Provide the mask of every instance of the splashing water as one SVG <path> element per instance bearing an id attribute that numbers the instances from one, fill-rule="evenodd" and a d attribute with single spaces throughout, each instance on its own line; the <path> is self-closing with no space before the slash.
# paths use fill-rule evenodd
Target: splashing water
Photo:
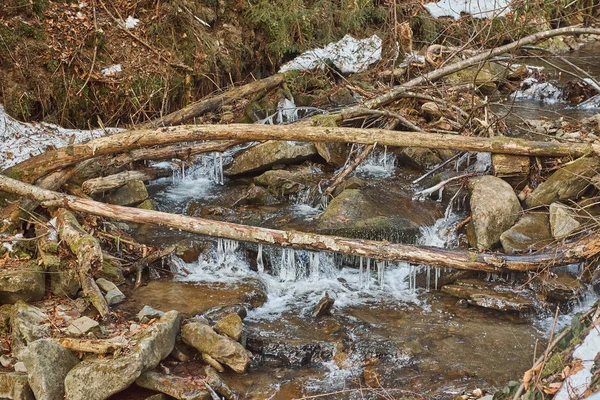
<path id="1" fill-rule="evenodd" d="M 387 147 L 386 145 L 382 151 L 373 151 L 367 159 L 357 167 L 356 171 L 360 175 L 383 178 L 392 176 L 395 172 L 396 156 L 394 153 L 387 151 Z"/>

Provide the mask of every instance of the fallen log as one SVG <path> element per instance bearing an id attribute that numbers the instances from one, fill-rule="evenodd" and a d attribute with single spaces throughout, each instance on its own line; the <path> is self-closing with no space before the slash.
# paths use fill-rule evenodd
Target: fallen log
<path id="1" fill-rule="evenodd" d="M 112 175 L 90 179 L 84 182 L 81 187 L 84 193 L 89 195 L 107 191 L 121 187 L 133 180 L 149 181 L 161 177 L 169 176 L 173 173 L 171 170 L 162 168 L 145 168 L 140 170 L 125 171 Z"/>
<path id="2" fill-rule="evenodd" d="M 127 346 L 127 343 L 123 343 L 98 339 L 86 339 L 68 338 L 64 338 L 52 339 L 53 342 L 73 351 L 98 354 L 106 354 L 115 352 L 121 350 Z"/>
<path id="3" fill-rule="evenodd" d="M 344 127 L 323 127 L 294 124 L 277 126 L 248 124 L 231 124 L 229 125 L 201 125 L 181 126 L 148 130 L 136 130 L 119 133 L 43 153 L 27 160 L 2 172 L 2 174 L 30 183 L 51 172 L 91 158 L 115 154 L 147 147 L 185 142 L 212 140 L 230 140 L 245 141 L 268 140 L 283 140 L 313 142 L 331 142 L 373 144 L 402 147 L 421 147 L 435 149 L 449 149 L 467 151 L 536 156 L 567 156 L 578 157 L 589 154 L 600 155 L 600 145 L 585 143 L 564 143 L 537 141 L 530 141 L 506 137 L 469 137 L 457 135 L 416 132 L 403 132 L 381 129 L 368 129 Z"/>
<path id="4" fill-rule="evenodd" d="M 105 299 L 93 278 L 93 270 L 99 268 L 102 262 L 102 251 L 99 243 L 97 239 L 88 233 L 81 227 L 73 214 L 62 207 L 56 212 L 57 224 L 60 238 L 68 245 L 71 251 L 77 258 L 77 274 L 84 294 L 90 301 L 98 311 L 103 319 L 109 312 L 108 304 Z M 39 190 L 45 190 L 40 189 L 35 186 L 30 186 Z M 47 191 L 51 194 L 56 192 Z M 37 201 L 43 201 L 38 198 Z"/>
<path id="5" fill-rule="evenodd" d="M 251 82 L 242 86 L 232 88 L 218 95 L 195 102 L 179 110 L 155 120 L 140 126 L 142 128 L 150 128 L 179 125 L 190 121 L 207 113 L 215 110 L 224 104 L 226 104 L 236 99 L 240 99 L 262 91 L 268 91 L 282 84 L 284 80 L 284 74 L 276 74 L 266 78 Z"/>
<path id="6" fill-rule="evenodd" d="M 523 46 L 542 41 L 556 36 L 585 34 L 600 35 L 600 28 L 591 28 L 576 26 L 574 27 L 567 27 L 544 31 L 535 33 L 503 46 L 491 49 L 485 50 L 474 56 L 454 63 L 442 68 L 434 70 L 397 86 L 388 92 L 382 95 L 365 102 L 361 107 L 373 108 L 377 108 L 390 103 L 398 99 L 402 93 L 411 88 L 437 81 L 441 78 L 470 67 L 486 61 L 494 57 L 511 52 Z M 352 108 L 342 111 L 342 116 L 348 112 L 352 112 Z"/>
<path id="7" fill-rule="evenodd" d="M 439 267 L 450 267 L 461 269 L 495 272 L 506 270 L 539 270 L 547 267 L 568 264 L 597 255 L 600 251 L 600 237 L 594 234 L 578 241 L 544 253 L 530 255 L 516 256 L 451 249 L 436 248 L 367 240 L 354 239 L 295 231 L 286 231 L 257 227 L 141 209 L 112 205 L 50 191 L 0 175 L 0 190 L 34 199 L 48 205 L 60 204 L 64 208 L 116 220 L 151 224 L 201 235 L 269 245 L 275 245 L 315 251 L 327 251 L 390 261 L 402 261 Z"/>

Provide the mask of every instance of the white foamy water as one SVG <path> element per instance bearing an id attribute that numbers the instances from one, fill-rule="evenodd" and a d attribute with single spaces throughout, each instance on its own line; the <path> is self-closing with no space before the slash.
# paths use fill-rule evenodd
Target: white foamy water
<path id="1" fill-rule="evenodd" d="M 364 176 L 382 178 L 389 177 L 393 175 L 395 171 L 396 155 L 392 152 L 387 150 L 387 146 L 382 149 L 377 149 L 371 153 L 369 157 L 356 168 L 356 173 L 360 176 Z"/>
<path id="2" fill-rule="evenodd" d="M 562 90 L 557 87 L 553 84 L 549 82 L 538 82 L 534 77 L 528 77 L 521 84 L 521 88 L 510 96 L 516 100 L 537 100 L 549 104 L 563 103 L 562 94 Z"/>

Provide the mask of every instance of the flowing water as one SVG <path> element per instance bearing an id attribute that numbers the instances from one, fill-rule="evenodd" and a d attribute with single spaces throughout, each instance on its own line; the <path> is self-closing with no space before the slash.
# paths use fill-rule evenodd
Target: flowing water
<path id="1" fill-rule="evenodd" d="M 190 315 L 200 314 L 214 306 L 238 303 L 248 303 L 251 308 L 244 322 L 248 348 L 255 354 L 252 371 L 243 376 L 226 375 L 229 384 L 253 399 L 286 399 L 336 392 L 331 398 L 376 398 L 376 394 L 365 386 L 365 382 L 388 389 L 387 395 L 393 398 L 409 397 L 410 392 L 437 398 L 450 398 L 476 387 L 497 391 L 530 367 L 533 359 L 545 349 L 553 312 L 539 302 L 533 314 L 519 315 L 475 307 L 464 308 L 456 299 L 437 291 L 447 270 L 322 252 L 314 252 L 236 242 L 230 240 L 202 238 L 212 245 L 191 264 L 174 257 L 171 268 L 177 273 L 176 279 L 152 281 L 135 292 L 122 308 L 134 312 L 146 304 L 164 310 L 174 308 Z M 379 202 L 381 215 L 388 216 L 405 213 L 420 227 L 411 235 L 372 233 L 376 239 L 441 247 L 456 247 L 460 239 L 452 228 L 465 217 L 463 195 L 460 191 L 445 197 L 443 204 L 431 199 L 412 200 L 416 191 L 424 187 L 410 184 L 419 174 L 396 167 L 395 153 L 380 147 L 355 173 L 367 181 L 364 193 Z M 189 211 L 192 204 L 219 205 L 248 181 L 234 182 L 223 176 L 223 165 L 230 161 L 232 153 L 204 155 L 193 167 L 173 166 L 173 177 L 154 182 L 149 189 L 160 209 L 184 213 Z M 226 214 L 209 217 L 264 226 L 319 231 L 319 217 L 322 212 L 312 192 L 303 192 L 283 204 L 238 207 Z M 559 114 L 575 119 L 595 113 L 597 109 L 580 109 L 557 102 L 552 104 L 523 96 L 496 106 L 495 112 L 510 112 L 509 122 L 516 125 L 523 119 Z M 263 123 L 290 122 L 301 117 L 290 100 L 281 103 L 276 113 L 263 119 Z M 144 232 L 141 228 L 137 233 L 141 239 L 155 244 L 175 241 L 187 236 L 152 229 Z M 313 308 L 326 293 L 336 301 L 331 315 L 316 319 L 312 317 Z M 599 66 L 586 64 L 597 48 L 582 50 L 569 57 L 600 77 Z M 489 167 L 489 155 L 478 154 L 469 168 L 482 172 Z M 332 175 L 317 168 L 314 173 L 316 182 Z M 597 298 L 590 293 L 573 312 L 584 307 Z M 567 323 L 570 317 L 562 314 L 560 324 Z M 467 157 L 459 163 L 465 169 L 469 161 Z M 177 366 L 189 372 L 194 366 Z"/>

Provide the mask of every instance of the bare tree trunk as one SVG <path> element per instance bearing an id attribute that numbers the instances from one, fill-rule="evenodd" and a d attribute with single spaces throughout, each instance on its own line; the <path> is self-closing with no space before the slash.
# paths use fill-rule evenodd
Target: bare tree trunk
<path id="1" fill-rule="evenodd" d="M 352 239 L 340 237 L 294 231 L 284 231 L 178 215 L 155 211 L 111 205 L 46 190 L 0 175 L 0 190 L 32 198 L 50 205 L 58 204 L 73 211 L 83 212 L 116 220 L 153 224 L 202 235 L 225 238 L 235 240 L 317 251 L 327 251 L 392 261 L 403 261 L 434 266 L 493 272 L 505 270 L 537 270 L 542 268 L 576 262 L 600 253 L 600 240 L 597 235 L 592 235 L 578 242 L 555 249 L 551 252 L 532 255 L 516 256 L 426 247 L 367 240 Z"/>
<path id="2" fill-rule="evenodd" d="M 98 311 L 103 319 L 109 312 L 108 304 L 105 299 L 93 278 L 93 270 L 99 267 L 102 262 L 102 251 L 98 240 L 89 234 L 81 227 L 73 214 L 62 207 L 56 214 L 60 238 L 66 242 L 71 250 L 71 252 L 77 256 L 78 263 L 77 272 L 84 294 L 90 301 Z M 44 190 L 33 186 L 30 187 L 39 190 Z M 41 197 L 36 200 L 41 201 Z"/>
<path id="3" fill-rule="evenodd" d="M 229 125 L 213 125 L 181 126 L 151 130 L 139 130 L 124 132 L 95 139 L 85 143 L 75 144 L 59 149 L 48 151 L 25 161 L 4 171 L 4 175 L 30 183 L 51 172 L 91 158 L 115 154 L 143 148 L 177 143 L 210 140 L 230 140 L 245 141 L 268 140 L 287 140 L 311 142 L 331 142 L 373 144 L 402 147 L 419 147 L 437 149 L 450 149 L 467 151 L 539 156 L 569 156 L 578 157 L 588 154 L 600 154 L 600 145 L 583 143 L 561 143 L 523 140 L 505 137 L 497 137 L 489 138 L 416 132 L 403 132 L 381 129 L 369 129 L 342 127 L 319 127 L 293 124 L 276 126 L 248 124 L 233 124 Z"/>
<path id="4" fill-rule="evenodd" d="M 141 125 L 142 128 L 150 128 L 179 125 L 190 121 L 195 118 L 217 109 L 223 105 L 228 103 L 236 99 L 240 99 L 262 91 L 268 91 L 280 85 L 284 80 L 284 74 L 276 74 L 261 80 L 254 81 L 242 86 L 232 88 L 218 95 L 192 103 L 184 108 L 162 117 L 154 121 Z"/>

